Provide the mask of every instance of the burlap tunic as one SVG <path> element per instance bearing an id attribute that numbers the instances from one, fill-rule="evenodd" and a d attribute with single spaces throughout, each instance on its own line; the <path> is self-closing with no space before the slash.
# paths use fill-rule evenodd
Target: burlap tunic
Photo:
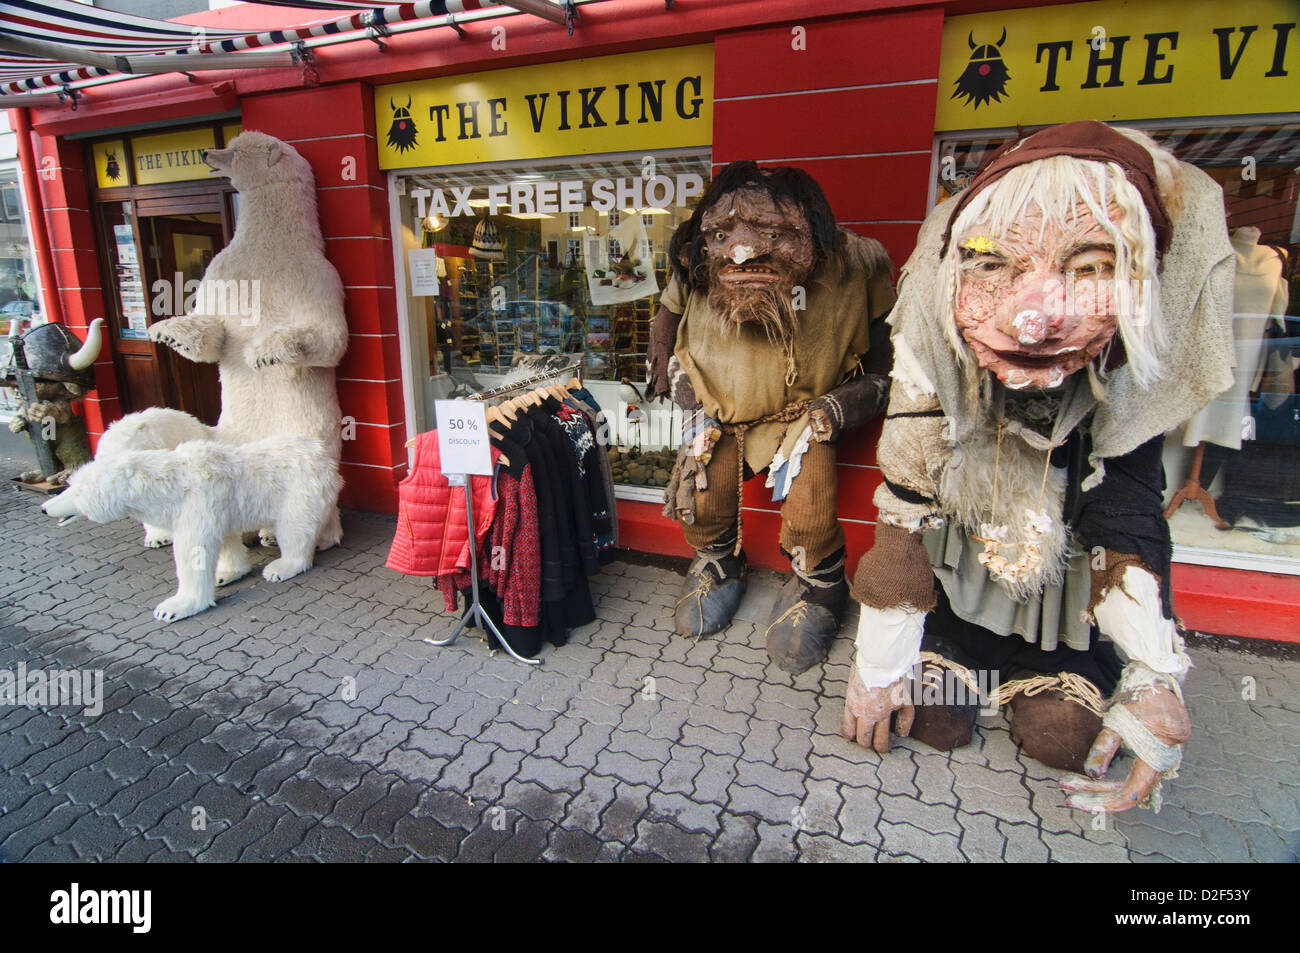
<path id="1" fill-rule="evenodd" d="M 763 331 L 751 326 L 727 327 L 711 312 L 705 292 L 685 293 L 675 280 L 670 281 L 660 300 L 670 311 L 683 315 L 677 333 L 675 356 L 689 377 L 705 413 L 725 424 L 746 423 L 778 412 L 800 400 L 820 398 L 842 382 L 868 350 L 870 321 L 886 313 L 894 301 L 887 256 L 880 245 L 846 232 L 846 250 L 829 257 L 807 283 L 806 309 L 801 312 L 793 344 L 795 378 L 787 385 L 787 358 L 781 347 L 770 342 Z M 800 434 L 808 422 L 806 414 L 792 423 L 771 422 L 755 426 L 745 435 L 745 461 L 755 474 L 767 468 L 779 449 L 789 459 Z"/>

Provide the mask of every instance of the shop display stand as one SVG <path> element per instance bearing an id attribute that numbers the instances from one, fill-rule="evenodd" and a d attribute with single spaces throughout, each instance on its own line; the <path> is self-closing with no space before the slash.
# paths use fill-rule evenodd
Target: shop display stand
<path id="1" fill-rule="evenodd" d="M 518 661 L 530 665 L 540 665 L 540 659 L 529 659 L 516 653 L 482 607 L 478 581 L 476 535 L 471 528 L 475 526 L 471 493 L 466 475 L 447 475 L 449 483 L 454 486 L 465 486 L 467 524 L 471 529 L 469 540 L 471 587 L 471 603 L 453 633 L 445 639 L 424 638 L 423 642 L 437 646 L 444 646 L 455 642 L 466 628 L 476 622 L 486 631 L 490 631 L 508 654 Z"/>
<path id="2" fill-rule="evenodd" d="M 481 601 L 477 568 L 478 559 L 471 487 L 468 476 L 463 474 L 446 474 L 449 484 L 453 486 L 464 486 L 465 492 L 470 561 L 469 568 L 471 583 L 471 602 L 452 634 L 444 639 L 423 638 L 425 643 L 437 646 L 444 646 L 454 643 L 465 629 L 476 622 L 486 631 L 490 631 L 508 654 L 519 662 L 529 665 L 541 665 L 541 659 L 531 659 L 520 655 L 513 649 L 483 608 Z M 567 375 L 581 375 L 581 362 L 532 376 L 510 385 L 504 385 L 471 395 L 464 399 L 481 401 L 498 397 Z"/>

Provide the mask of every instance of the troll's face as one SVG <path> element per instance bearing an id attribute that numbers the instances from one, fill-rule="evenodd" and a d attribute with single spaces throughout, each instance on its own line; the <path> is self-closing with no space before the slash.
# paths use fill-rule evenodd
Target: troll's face
<path id="1" fill-rule="evenodd" d="M 1111 237 L 1084 203 L 1077 204 L 1074 215 L 1045 223 L 1041 211 L 1032 207 L 995 238 L 977 225 L 954 237 L 960 250 L 960 281 L 955 314 L 957 329 L 981 365 L 1010 389 L 1054 389 L 1101 354 L 1116 333 L 1121 303 L 1114 280 L 1117 253 Z M 1113 207 L 1109 211 L 1114 218 L 1119 211 Z"/>
<path id="2" fill-rule="evenodd" d="M 815 264 L 814 244 L 807 216 L 794 202 L 778 202 L 762 188 L 743 188 L 724 194 L 705 211 L 700 220 L 700 234 L 705 246 L 705 260 L 710 305 L 731 325 L 754 323 L 773 337 L 786 337 L 793 331 L 795 312 L 792 304 L 794 289 L 809 279 Z"/>

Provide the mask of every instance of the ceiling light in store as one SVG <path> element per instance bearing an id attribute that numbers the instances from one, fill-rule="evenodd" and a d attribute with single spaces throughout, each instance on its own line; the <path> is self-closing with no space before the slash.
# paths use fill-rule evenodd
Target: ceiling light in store
<path id="1" fill-rule="evenodd" d="M 421 222 L 422 229 L 427 232 L 436 232 L 441 230 L 447 226 L 448 220 L 441 216 L 436 214 L 427 215 Z"/>
<path id="2" fill-rule="evenodd" d="M 553 219 L 556 215 L 544 213 L 506 213 L 508 217 L 523 220 L 530 220 Z"/>

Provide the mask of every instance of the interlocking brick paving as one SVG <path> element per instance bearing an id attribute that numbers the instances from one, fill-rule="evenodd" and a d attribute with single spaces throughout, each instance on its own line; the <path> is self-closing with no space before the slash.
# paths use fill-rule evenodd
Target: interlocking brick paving
<path id="1" fill-rule="evenodd" d="M 104 710 L 92 715 L 71 707 L 0 707 L 0 860 L 557 860 L 1294 861 L 1300 839 L 1300 662 L 1279 654 L 1253 654 L 1233 640 L 1195 638 L 1186 692 L 1195 729 L 1179 778 L 1166 786 L 1164 810 L 1100 818 L 1066 809 L 1051 771 L 1019 753 L 1001 716 L 982 717 L 972 746 L 946 755 L 905 739 L 883 759 L 838 736 L 856 619 L 850 617 L 827 663 L 792 679 L 767 661 L 761 626 L 780 579 L 756 572 L 739 619 L 722 635 L 695 643 L 672 635 L 670 618 L 681 576 L 673 569 L 618 560 L 591 582 L 600 618 L 532 668 L 495 653 L 475 637 L 439 649 L 420 640 L 448 634 L 453 624 L 428 582 L 383 570 L 393 519 L 347 512 L 344 542 L 298 579 L 273 585 L 256 573 L 220 591 L 216 608 L 169 626 L 152 619 L 152 607 L 175 590 L 171 551 L 143 549 L 141 529 L 129 523 L 57 525 L 39 513 L 35 494 L 0 489 L 0 669 L 102 669 Z"/>

